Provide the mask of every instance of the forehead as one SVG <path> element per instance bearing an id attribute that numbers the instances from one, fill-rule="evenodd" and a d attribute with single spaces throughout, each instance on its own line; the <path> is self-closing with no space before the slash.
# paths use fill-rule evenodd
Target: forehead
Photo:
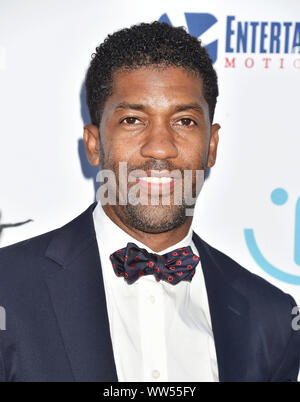
<path id="1" fill-rule="evenodd" d="M 161 68 L 144 67 L 130 71 L 118 71 L 113 74 L 113 88 L 112 95 L 108 98 L 106 103 L 109 108 L 115 108 L 120 102 L 141 103 L 145 104 L 149 109 L 154 108 L 161 108 L 161 110 L 171 107 L 173 104 L 186 103 L 198 103 L 202 108 L 207 109 L 208 107 L 203 94 L 203 82 L 201 77 L 179 67 L 167 67 Z"/>

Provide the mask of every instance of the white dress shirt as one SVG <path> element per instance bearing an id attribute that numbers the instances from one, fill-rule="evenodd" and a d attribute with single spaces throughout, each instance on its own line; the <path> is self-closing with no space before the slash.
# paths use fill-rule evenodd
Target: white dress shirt
<path id="1" fill-rule="evenodd" d="M 93 212 L 93 216 L 102 270 L 108 312 L 109 324 L 118 381 L 149 381 L 158 382 L 195 381 L 218 381 L 218 368 L 205 282 L 201 266 L 201 262 L 197 265 L 195 274 L 191 282 L 181 281 L 175 286 L 161 280 L 158 283 L 153 275 L 142 276 L 135 283 L 130 285 L 121 277 L 116 277 L 109 256 L 117 250 L 126 247 L 128 242 L 132 242 L 150 252 L 155 252 L 125 232 L 106 215 L 99 201 Z M 201 258 L 192 240 L 192 226 L 186 237 L 176 244 L 155 254 L 164 254 L 174 249 L 191 245 L 193 252 Z"/>

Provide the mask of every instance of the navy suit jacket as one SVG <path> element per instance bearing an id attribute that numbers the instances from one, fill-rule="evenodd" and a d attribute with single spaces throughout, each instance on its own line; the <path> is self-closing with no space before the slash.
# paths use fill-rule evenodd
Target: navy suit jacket
<path id="1" fill-rule="evenodd" d="M 0 305 L 6 309 L 6 330 L 0 330 L 0 381 L 117 381 L 117 377 L 110 335 L 107 309 L 98 249 L 92 214 L 96 203 L 92 203 L 87 210 L 63 227 L 41 235 L 0 249 Z M 293 330 L 291 324 L 294 299 L 261 278 L 249 272 L 227 256 L 210 246 L 194 233 L 193 239 L 199 252 L 206 284 L 215 342 L 220 381 L 296 381 L 299 367 L 300 331 Z"/>

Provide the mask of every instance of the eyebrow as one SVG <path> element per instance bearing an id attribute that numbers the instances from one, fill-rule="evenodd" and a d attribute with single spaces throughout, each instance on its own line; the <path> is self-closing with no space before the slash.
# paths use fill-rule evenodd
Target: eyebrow
<path id="1" fill-rule="evenodd" d="M 179 112 L 189 110 L 194 110 L 203 114 L 203 109 L 201 105 L 197 103 L 193 103 L 189 104 L 179 104 L 175 105 L 172 107 L 174 112 Z M 115 110 L 120 109 L 131 109 L 141 111 L 145 111 L 147 108 L 147 106 L 143 104 L 135 104 L 124 102 L 122 102 L 116 106 Z"/>

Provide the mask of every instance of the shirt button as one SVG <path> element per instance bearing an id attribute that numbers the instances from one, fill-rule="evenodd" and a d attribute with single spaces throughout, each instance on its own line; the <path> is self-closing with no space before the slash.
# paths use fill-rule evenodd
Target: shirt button
<path id="1" fill-rule="evenodd" d="M 160 376 L 160 372 L 157 370 L 153 370 L 152 372 L 152 376 L 154 379 L 158 379 Z"/>
<path id="2" fill-rule="evenodd" d="M 150 301 L 153 305 L 155 302 L 155 298 L 152 294 L 149 298 Z"/>

